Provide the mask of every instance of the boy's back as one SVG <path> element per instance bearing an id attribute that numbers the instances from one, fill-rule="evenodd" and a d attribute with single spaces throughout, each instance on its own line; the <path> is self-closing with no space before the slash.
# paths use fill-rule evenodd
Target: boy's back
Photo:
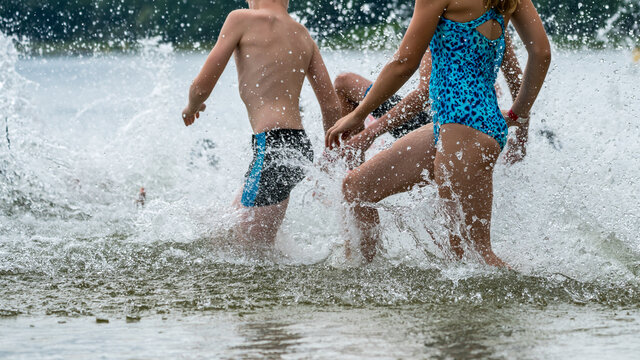
<path id="1" fill-rule="evenodd" d="M 231 55 L 235 54 L 238 74 L 240 95 L 245 104 L 254 133 L 258 133 L 279 128 L 302 129 L 299 111 L 299 98 L 305 76 L 309 81 L 321 106 L 325 130 L 331 127 L 340 117 L 340 105 L 331 80 L 318 48 L 305 27 L 297 22 L 288 14 L 286 6 L 287 0 L 253 0 L 249 2 L 251 9 L 237 10 L 230 13 L 222 28 L 217 42 L 190 90 L 190 103 L 182 114 L 186 125 L 191 125 L 200 111 L 206 108 L 203 104 L 210 94 L 223 71 Z"/>
<path id="2" fill-rule="evenodd" d="M 275 13 L 269 10 L 240 10 L 246 27 L 235 52 L 238 75 L 240 95 L 245 104 L 255 133 L 277 128 L 302 129 L 299 109 L 299 97 L 304 80 L 315 50 L 315 45 L 306 28 L 292 19 L 288 14 Z"/>

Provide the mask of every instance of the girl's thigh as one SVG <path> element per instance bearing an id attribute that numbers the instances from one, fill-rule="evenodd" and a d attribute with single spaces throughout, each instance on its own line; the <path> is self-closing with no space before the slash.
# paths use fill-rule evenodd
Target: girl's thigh
<path id="1" fill-rule="evenodd" d="M 379 153 L 351 172 L 345 180 L 344 185 L 345 196 L 351 201 L 377 202 L 389 196 L 410 190 L 415 184 L 426 184 L 428 180 L 433 180 L 434 168 L 434 161 L 436 153 L 432 124 L 428 124 L 416 130 L 396 141 L 392 147 Z"/>

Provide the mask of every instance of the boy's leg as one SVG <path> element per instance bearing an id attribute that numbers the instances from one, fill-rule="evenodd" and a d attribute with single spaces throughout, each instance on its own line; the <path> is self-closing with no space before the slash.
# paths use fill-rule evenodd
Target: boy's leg
<path id="1" fill-rule="evenodd" d="M 259 247 L 274 246 L 276 236 L 279 229 L 283 222 L 289 202 L 289 198 L 278 204 L 267 206 L 249 208 L 242 206 L 238 198 L 234 203 L 237 208 L 243 210 L 243 214 L 238 227 L 242 240 L 246 245 Z"/>
<path id="2" fill-rule="evenodd" d="M 336 77 L 334 85 L 342 107 L 342 115 L 345 116 L 353 111 L 362 100 L 364 99 L 366 90 L 372 83 L 371 81 L 355 73 L 343 73 Z"/>
<path id="3" fill-rule="evenodd" d="M 436 153 L 432 124 L 428 124 L 396 141 L 392 147 L 381 152 L 365 163 L 348 174 L 343 183 L 343 192 L 346 200 L 352 204 L 357 223 L 362 233 L 361 244 L 362 253 L 368 261 L 372 260 L 376 253 L 376 245 L 378 241 L 376 230 L 379 220 L 377 210 L 365 204 L 375 203 L 389 196 L 409 190 L 416 184 L 426 183 L 423 173 L 426 171 L 429 180 L 433 180 L 434 168 L 434 160 Z"/>

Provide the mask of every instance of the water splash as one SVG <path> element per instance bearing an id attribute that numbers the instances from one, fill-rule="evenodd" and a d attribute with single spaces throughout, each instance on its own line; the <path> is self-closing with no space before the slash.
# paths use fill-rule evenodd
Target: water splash
<path id="1" fill-rule="evenodd" d="M 9 115 L 11 151 L 2 143 L 0 189 L 0 285 L 6 311 L 84 314 L 130 308 L 151 312 L 264 307 L 294 304 L 345 306 L 469 303 L 499 304 L 591 303 L 637 306 L 640 244 L 638 240 L 637 183 L 639 127 L 632 120 L 640 114 L 638 103 L 628 99 L 638 93 L 638 66 L 620 60 L 622 52 L 559 53 L 535 115 L 527 162 L 511 167 L 499 165 L 495 178 L 494 247 L 520 274 L 497 272 L 480 265 L 473 258 L 452 263 L 446 247 L 447 220 L 438 211 L 435 187 L 424 187 L 379 203 L 382 217 L 382 256 L 368 269 L 345 260 L 345 243 L 352 236 L 344 231 L 345 206 L 341 200 L 341 181 L 347 166 L 337 166 L 329 175 L 315 167 L 293 193 L 289 213 L 277 239 L 277 254 L 262 260 L 234 249 L 233 213 L 229 210 L 250 160 L 250 129 L 236 90 L 233 69 L 224 74 L 202 118 L 191 128 L 185 129 L 179 116 L 189 83 L 206 55 L 183 55 L 156 38 L 140 41 L 137 52 L 114 56 L 101 54 L 80 58 L 34 58 L 21 61 L 9 38 L 1 36 L 0 73 L 3 92 L 0 109 Z M 325 56 L 332 71 L 354 70 L 367 75 L 386 59 L 384 55 L 338 52 Z M 305 88 L 302 102 L 305 126 L 318 154 L 323 153 L 320 114 L 310 89 Z M 145 207 L 134 206 L 140 187 L 148 189 Z M 542 134 L 554 133 L 555 141 Z"/>

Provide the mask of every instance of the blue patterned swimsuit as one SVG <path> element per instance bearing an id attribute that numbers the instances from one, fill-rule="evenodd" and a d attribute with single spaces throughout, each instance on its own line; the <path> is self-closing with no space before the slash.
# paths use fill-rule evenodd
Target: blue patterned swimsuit
<path id="1" fill-rule="evenodd" d="M 463 23 L 441 18 L 430 45 L 433 63 L 430 84 L 430 95 L 434 117 L 434 136 L 437 144 L 441 126 L 448 123 L 458 123 L 474 128 L 494 138 L 503 150 L 507 139 L 508 127 L 498 105 L 494 86 L 503 57 L 505 48 L 505 41 L 504 37 L 505 25 L 503 16 L 490 9 L 478 19 Z M 497 40 L 490 40 L 475 29 L 489 20 L 495 20 L 502 26 L 502 34 Z"/>

